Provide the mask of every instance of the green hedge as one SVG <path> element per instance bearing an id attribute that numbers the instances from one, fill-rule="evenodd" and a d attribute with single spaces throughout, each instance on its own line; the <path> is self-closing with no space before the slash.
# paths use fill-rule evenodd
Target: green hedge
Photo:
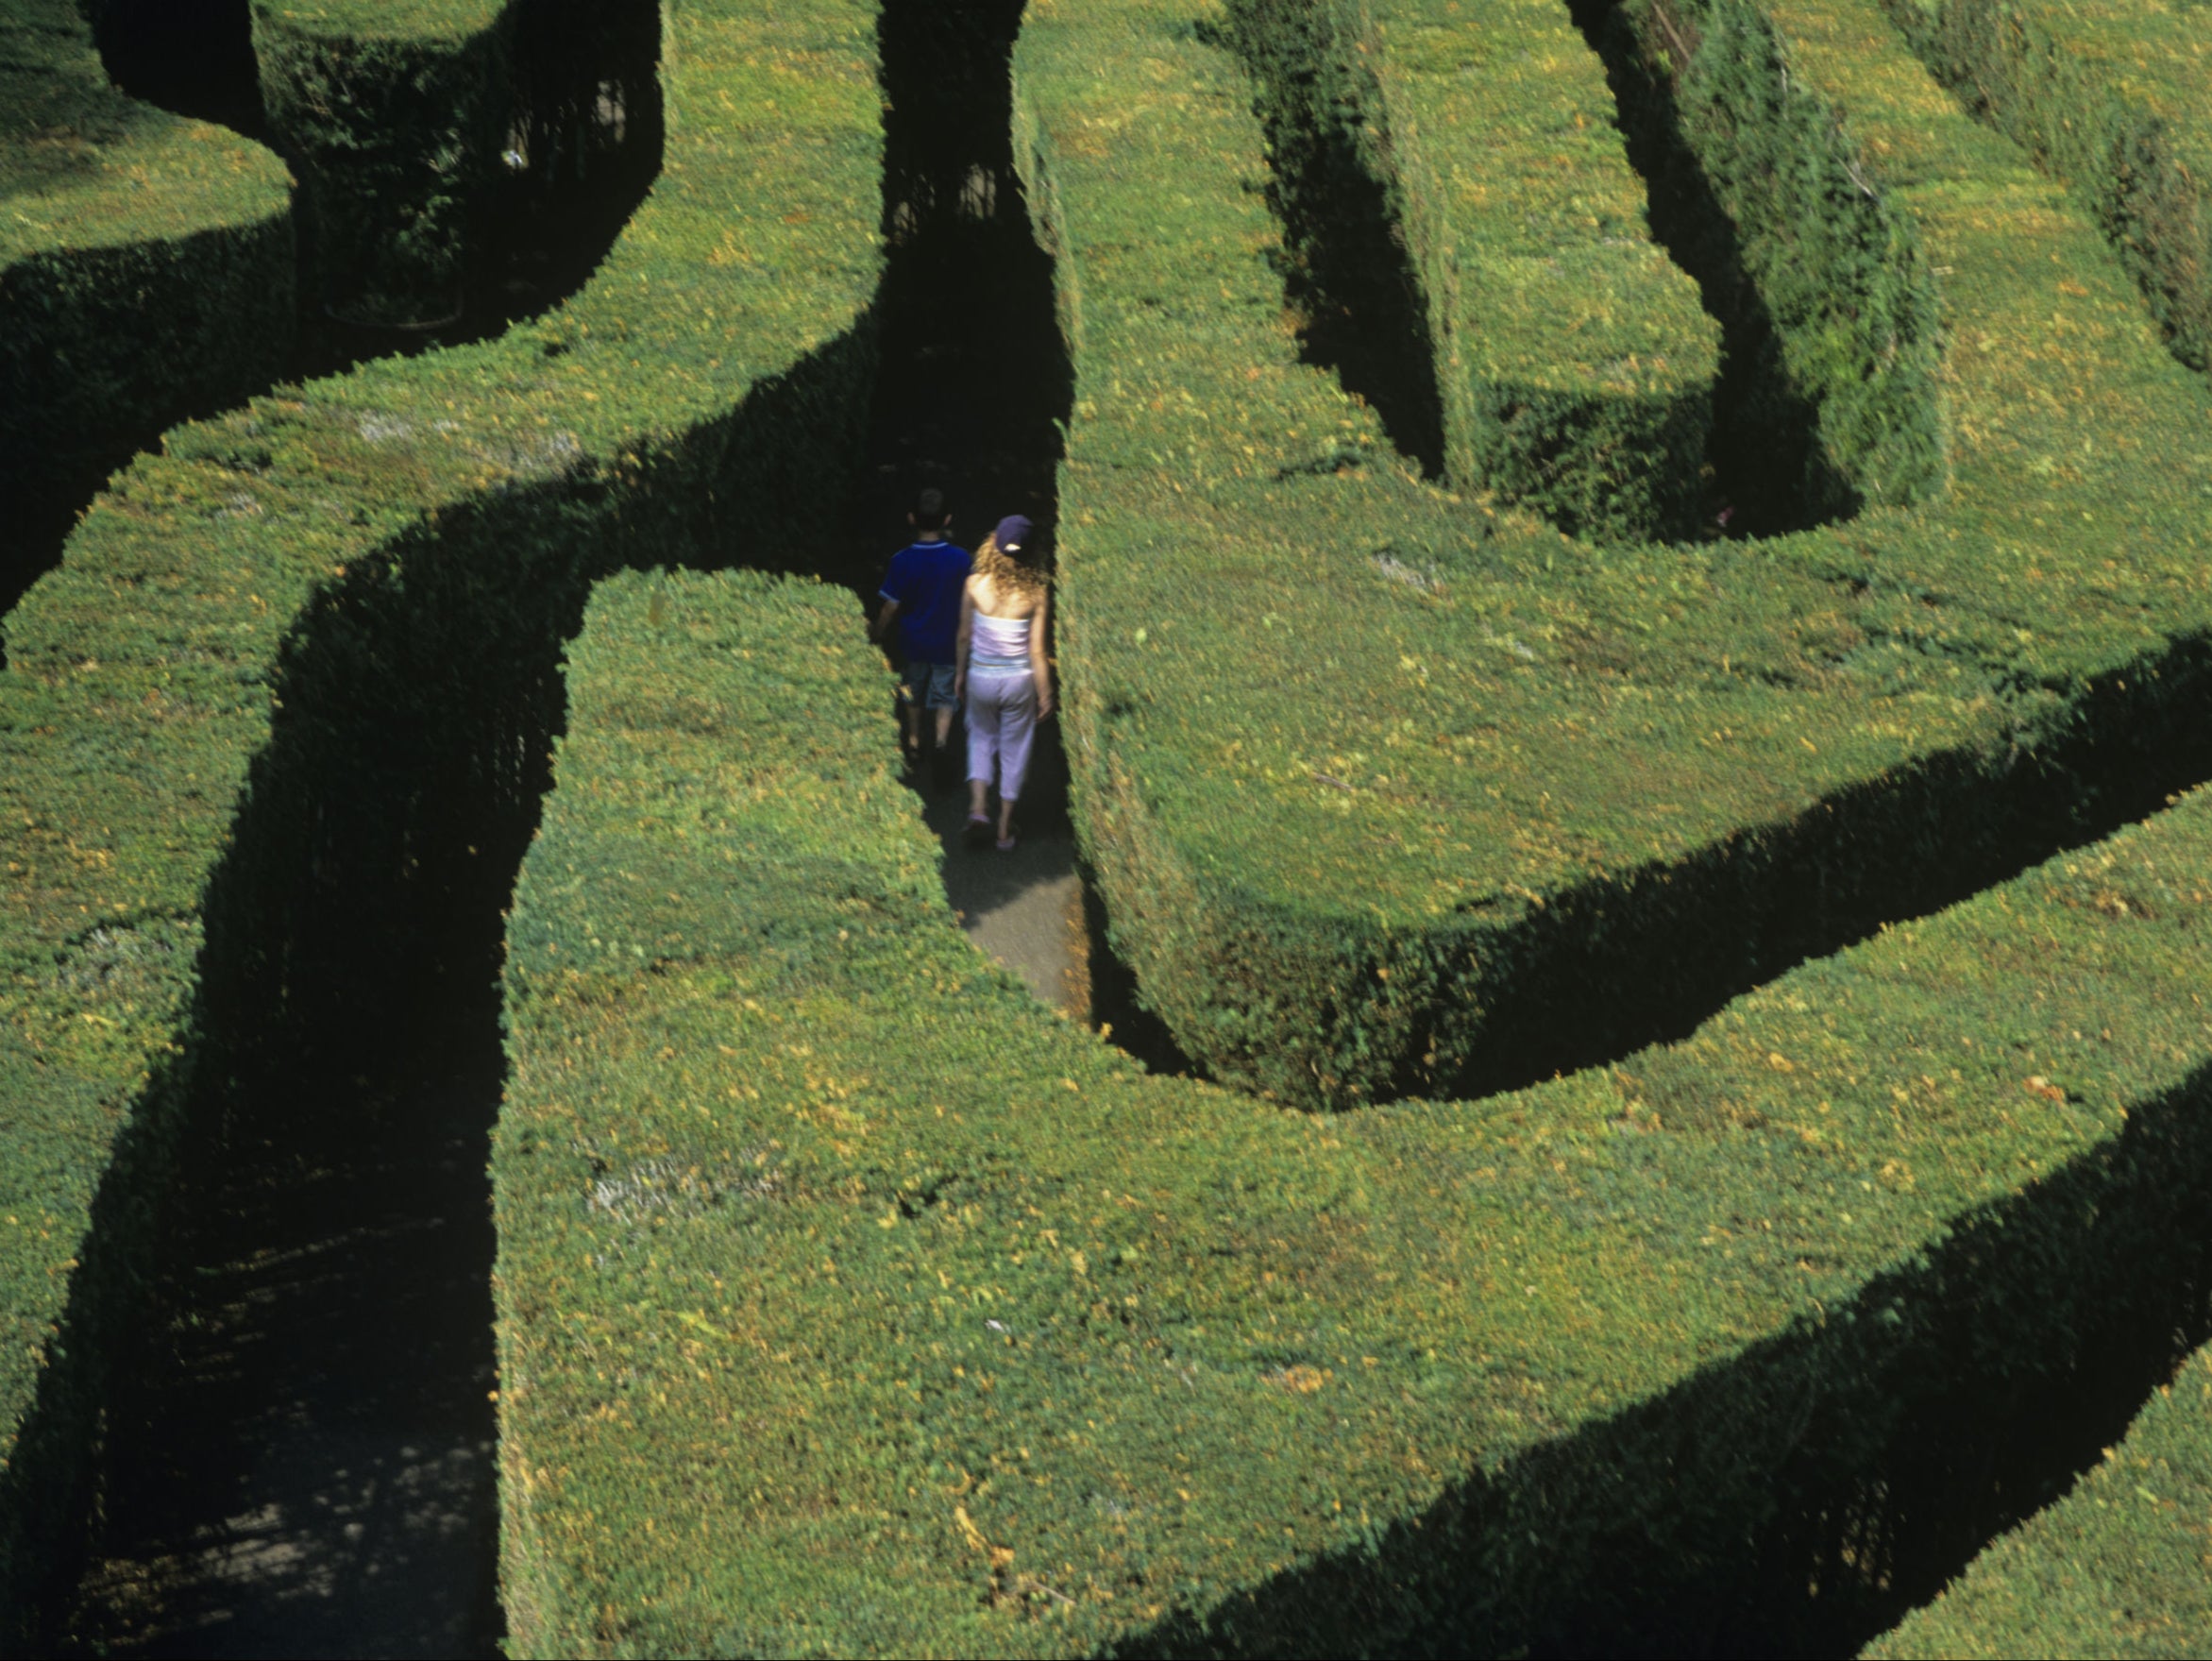
<path id="1" fill-rule="evenodd" d="M 275 155 L 219 126 L 178 118 L 124 96 L 109 84 L 83 17 L 70 0 L 5 0 L 0 5 L 0 493 L 19 535 L 32 501 L 81 500 L 125 454 L 194 408 L 219 408 L 270 383 L 287 359 L 293 330 L 294 257 L 290 179 Z"/>
<path id="2" fill-rule="evenodd" d="M 1241 51 L 1258 76 L 1277 178 L 1317 199 L 1308 212 L 1324 216 L 1352 183 L 1328 176 L 1357 166 L 1391 198 L 1425 297 L 1448 475 L 1460 487 L 1527 504 L 1572 533 L 1615 541 L 1696 534 L 1719 339 L 1692 281 L 1648 240 L 1642 184 L 1627 165 L 1603 71 L 1555 0 L 1485 5 L 1477 15 L 1443 0 L 1244 0 L 1229 8 Z M 1349 259 L 1376 258 L 1369 247 L 1346 250 Z"/>
<path id="3" fill-rule="evenodd" d="M 1347 1103 L 1522 1081 L 1679 1025 L 1796 958 L 1963 893 L 2204 770 L 2212 408 L 2203 386 L 2148 340 L 2134 285 L 2061 191 L 1936 88 L 1869 0 L 1753 10 L 1733 0 L 1670 16 L 1689 56 L 1677 89 L 1718 195 L 1740 213 L 1753 269 L 1806 273 L 1771 295 L 1800 384 L 1829 389 L 1820 419 L 1857 477 L 1950 485 L 1915 509 L 1872 505 L 1851 521 L 1765 543 L 1648 551 L 1594 548 L 1420 483 L 1284 327 L 1260 131 L 1236 62 L 1167 6 L 1063 0 L 1032 17 L 1015 55 L 1022 163 L 1054 248 L 1077 388 L 1061 485 L 1060 576 L 1075 805 L 1119 950 L 1184 1048 L 1220 1078 L 1294 1101 Z M 1811 302 L 1822 272 L 1866 303 L 1849 316 Z"/>
<path id="4" fill-rule="evenodd" d="M 2209 1320 L 2212 1025 L 2202 999 L 2212 793 L 1932 917 L 1780 977 L 1673 1046 L 1481 1104 L 1404 1103 L 1335 1118 L 1289 1113 L 1193 1082 L 1159 1079 L 1033 1001 L 958 934 L 881 716 L 884 675 L 844 592 L 761 578 L 629 575 L 599 585 L 569 659 L 569 726 L 509 922 L 509 1082 L 494 1150 L 506 1608 L 515 1654 L 1569 1652 L 1774 1640 L 1816 1653 L 1887 1623 L 1936 1541 L 2018 1515 L 2026 1426 L 2127 1354 L 2144 1377 Z"/>
<path id="5" fill-rule="evenodd" d="M 2067 1497 L 1996 1541 L 1937 1599 L 1864 1652 L 1873 1657 L 2061 1656 L 2102 1657 L 2186 1656 L 2204 1653 L 2212 1628 L 2212 1597 L 2207 1597 L 2204 1518 L 2212 1509 L 2212 1462 L 2206 1446 L 2212 1422 L 2212 1351 L 2201 1350 L 2151 1397 L 2129 1432 Z"/>
<path id="6" fill-rule="evenodd" d="M 145 1248 L 194 1105 L 216 1098 L 243 1049 L 299 1012 L 295 967 L 319 922 L 353 904 L 362 957 L 435 903 L 409 888 L 416 865 L 468 864 L 460 839 L 431 834 L 474 813 L 508 837 L 528 835 L 533 771 L 559 715 L 558 653 L 595 576 L 626 564 L 724 560 L 772 526 L 815 524 L 822 493 L 839 487 L 864 421 L 871 371 L 881 143 L 872 8 L 859 0 L 759 8 L 720 0 L 673 11 L 665 88 L 670 128 L 662 178 L 590 284 L 562 308 L 494 343 L 373 364 L 174 432 L 95 500 L 55 569 L 8 615 L 0 705 L 0 1648 L 31 1647 L 50 1581 L 68 1567 L 105 1370 L 132 1340 Z"/>
<path id="7" fill-rule="evenodd" d="M 370 325 L 408 325 L 447 320 L 461 309 L 471 212 L 500 168 L 515 106 L 515 35 L 527 0 L 253 0 L 254 40 L 270 132 L 300 174 L 313 291 L 339 318 Z"/>
<path id="8" fill-rule="evenodd" d="M 2212 367 L 2212 41 L 2188 10 L 2139 0 L 2055 5 L 2035 0 L 1919 0 L 1891 7 L 1893 18 L 1940 78 L 2076 188 L 2139 281 L 2175 355 L 2195 368 Z"/>

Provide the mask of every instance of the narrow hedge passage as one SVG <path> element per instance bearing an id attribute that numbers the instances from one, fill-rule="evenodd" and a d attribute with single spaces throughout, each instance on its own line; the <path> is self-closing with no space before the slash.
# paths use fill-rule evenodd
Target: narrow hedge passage
<path id="1" fill-rule="evenodd" d="M 1199 1084 L 1156 1078 L 1038 1005 L 957 934 L 879 718 L 881 673 L 840 591 L 751 576 L 630 576 L 600 585 L 569 660 L 569 724 L 510 924 L 507 1033 L 513 1075 L 496 1139 L 504 1581 L 515 1653 L 992 1653 L 1856 1649 L 2095 1458 L 2183 1349 L 2212 1334 L 2208 1020 L 2202 994 L 2212 796 L 2203 795 L 1944 912 L 1778 978 L 1673 1045 L 1484 1103 L 1404 1103 L 1335 1117 L 1292 1113 Z"/>
<path id="2" fill-rule="evenodd" d="M 1931 908 L 2142 813 L 2206 771 L 2206 387 L 2155 347 L 2136 287 L 2066 195 L 1950 100 L 1871 4 L 1841 0 L 1773 10 L 1717 0 L 1669 37 L 1647 8 L 1627 20 L 1662 74 L 1775 319 L 1789 378 L 1817 400 L 1820 448 L 1872 505 L 1850 520 L 1757 544 L 1615 550 L 1582 543 L 1411 478 L 1373 417 L 1298 355 L 1281 316 L 1280 230 L 1246 181 L 1265 178 L 1264 140 L 1238 61 L 1163 8 L 1069 0 L 1030 19 L 1015 59 L 1024 177 L 1054 246 L 1077 386 L 1062 487 L 1063 636 L 1090 689 L 1068 710 L 1077 809 L 1121 951 L 1182 1046 L 1222 1080 L 1294 1102 L 1337 1105 L 1511 1085 L 1687 1031 L 1724 1000 L 1797 960 Z M 1378 62 L 1401 48 L 1379 8 Z"/>
<path id="3" fill-rule="evenodd" d="M 787 514 L 839 488 L 865 415 L 879 260 L 874 208 L 883 155 L 870 7 L 827 0 L 766 20 L 735 6 L 684 8 L 666 50 L 670 130 L 662 178 L 591 283 L 567 305 L 496 342 L 373 364 L 175 431 L 93 503 L 62 560 L 10 615 L 0 690 L 0 796 L 9 872 L 0 897 L 0 1095 L 39 1109 L 7 1123 L 0 1320 L 15 1335 L 0 1357 L 0 1601 L 17 1648 L 47 1631 L 83 1548 L 93 1430 L 118 1370 L 135 1366 L 148 1277 L 192 1156 L 221 1131 L 229 1084 L 301 1032 L 347 1031 L 373 1047 L 378 1025 L 350 996 L 408 997 L 388 943 L 445 924 L 449 897 L 480 889 L 476 861 L 514 860 L 532 822 L 546 737 L 560 721 L 559 650 L 596 575 L 630 564 L 723 560 L 744 516 Z M 337 975 L 318 939 L 356 944 Z"/>

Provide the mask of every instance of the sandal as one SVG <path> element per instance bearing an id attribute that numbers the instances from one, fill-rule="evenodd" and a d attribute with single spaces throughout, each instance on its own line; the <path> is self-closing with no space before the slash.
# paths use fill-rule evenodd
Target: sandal
<path id="1" fill-rule="evenodd" d="M 987 816 L 971 815 L 967 821 L 964 832 L 964 839 L 967 845 L 973 849 L 981 849 L 991 834 L 990 822 Z"/>
<path id="2" fill-rule="evenodd" d="M 1002 853 L 1007 853 L 1013 851 L 1017 844 L 1018 838 L 1016 834 L 1010 833 L 996 839 L 996 849 Z"/>

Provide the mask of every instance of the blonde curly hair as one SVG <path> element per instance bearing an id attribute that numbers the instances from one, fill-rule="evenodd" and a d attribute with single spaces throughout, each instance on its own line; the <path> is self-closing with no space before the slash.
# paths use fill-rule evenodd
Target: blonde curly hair
<path id="1" fill-rule="evenodd" d="M 973 561 L 973 573 L 1016 592 L 1031 594 L 1041 593 L 1050 587 L 1050 578 L 1022 555 L 1027 551 L 1020 544 L 1011 551 L 1001 549 L 995 532 L 986 535 L 976 551 Z"/>

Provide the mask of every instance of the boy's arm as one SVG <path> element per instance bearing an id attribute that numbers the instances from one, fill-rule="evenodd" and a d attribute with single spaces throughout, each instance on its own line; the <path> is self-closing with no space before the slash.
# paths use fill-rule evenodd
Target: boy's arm
<path id="1" fill-rule="evenodd" d="M 869 630 L 870 640 L 880 644 L 887 635 L 901 604 L 897 600 L 886 597 L 884 603 Z"/>

